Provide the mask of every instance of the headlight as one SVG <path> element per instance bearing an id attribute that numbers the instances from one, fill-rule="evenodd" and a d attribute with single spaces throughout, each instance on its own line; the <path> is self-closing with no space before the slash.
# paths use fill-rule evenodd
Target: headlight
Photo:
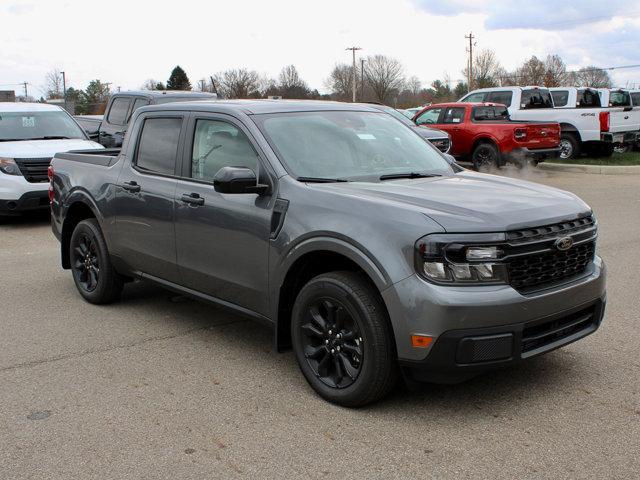
<path id="1" fill-rule="evenodd" d="M 500 263 L 504 253 L 499 244 L 505 240 L 504 234 L 477 234 L 471 235 L 457 234 L 451 235 L 437 234 L 423 237 L 415 243 L 415 256 L 416 270 L 423 278 L 434 283 L 445 284 L 508 284 L 506 264 Z"/>
<path id="2" fill-rule="evenodd" d="M 12 175 L 21 176 L 22 174 L 18 166 L 13 158 L 0 157 L 0 171 L 8 175 Z"/>

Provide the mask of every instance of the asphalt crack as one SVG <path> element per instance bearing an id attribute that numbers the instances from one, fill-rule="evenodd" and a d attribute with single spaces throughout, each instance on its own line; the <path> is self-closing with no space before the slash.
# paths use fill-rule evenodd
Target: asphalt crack
<path id="1" fill-rule="evenodd" d="M 146 338 L 137 342 L 133 342 L 101 348 L 94 348 L 72 353 L 53 356 L 48 358 L 20 363 L 0 368 L 0 373 L 47 364 L 59 361 L 78 358 L 99 353 L 103 353 L 123 349 L 131 348 L 155 342 L 176 338 L 188 336 L 196 332 L 215 329 L 215 328 L 238 323 L 248 322 L 250 320 L 236 320 L 205 327 L 192 328 L 183 332 Z"/>

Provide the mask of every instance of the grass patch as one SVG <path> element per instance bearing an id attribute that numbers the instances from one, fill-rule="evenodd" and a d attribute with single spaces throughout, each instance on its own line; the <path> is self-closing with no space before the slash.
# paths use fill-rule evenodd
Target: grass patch
<path id="1" fill-rule="evenodd" d="M 626 152 L 628 153 L 618 154 L 614 153 L 611 157 L 590 158 L 588 157 L 565 160 L 558 158 L 546 160 L 546 162 L 551 163 L 575 165 L 614 165 L 619 166 L 640 165 L 640 152 Z"/>

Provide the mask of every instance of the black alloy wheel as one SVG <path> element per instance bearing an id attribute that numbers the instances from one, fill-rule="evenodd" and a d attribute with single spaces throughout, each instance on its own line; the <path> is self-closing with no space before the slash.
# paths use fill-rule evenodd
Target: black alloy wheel
<path id="1" fill-rule="evenodd" d="M 499 166 L 499 153 L 497 149 L 493 144 L 487 143 L 481 143 L 473 150 L 472 157 L 473 165 L 477 171 L 485 172 L 490 170 Z"/>
<path id="2" fill-rule="evenodd" d="M 123 279 L 116 271 L 112 265 L 104 237 L 97 220 L 92 218 L 81 221 L 75 227 L 71 236 L 69 247 L 69 254 L 70 264 L 75 285 L 82 297 L 90 303 L 101 304 L 111 303 L 120 297 L 124 283 Z"/>
<path id="3" fill-rule="evenodd" d="M 360 373 L 363 361 L 363 342 L 358 321 L 353 317 L 345 306 L 335 299 L 329 298 L 323 298 L 308 305 L 304 314 L 304 322 L 301 328 L 304 355 L 314 374 L 327 386 L 335 388 L 344 388 L 352 385 Z"/>
<path id="4" fill-rule="evenodd" d="M 97 288 L 100 274 L 100 264 L 94 240 L 87 233 L 82 233 L 79 237 L 76 245 L 73 250 L 73 254 L 72 263 L 73 273 L 81 287 L 88 292 L 92 292 Z"/>

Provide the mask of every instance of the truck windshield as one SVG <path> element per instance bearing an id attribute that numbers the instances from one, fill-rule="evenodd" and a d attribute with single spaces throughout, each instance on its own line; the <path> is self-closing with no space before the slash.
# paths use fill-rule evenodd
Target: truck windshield
<path id="1" fill-rule="evenodd" d="M 261 130 L 289 173 L 298 178 L 349 180 L 366 180 L 390 174 L 410 174 L 438 175 L 454 173 L 449 164 L 440 153 L 425 142 L 421 137 L 386 113 L 346 111 L 314 111 L 304 112 L 255 115 L 251 117 Z"/>
<path id="2" fill-rule="evenodd" d="M 86 138 L 83 132 L 67 113 L 63 111 L 41 111 L 19 112 L 4 112 L 0 111 L 0 141 L 35 140 L 60 139 L 73 138 L 84 139 Z"/>

